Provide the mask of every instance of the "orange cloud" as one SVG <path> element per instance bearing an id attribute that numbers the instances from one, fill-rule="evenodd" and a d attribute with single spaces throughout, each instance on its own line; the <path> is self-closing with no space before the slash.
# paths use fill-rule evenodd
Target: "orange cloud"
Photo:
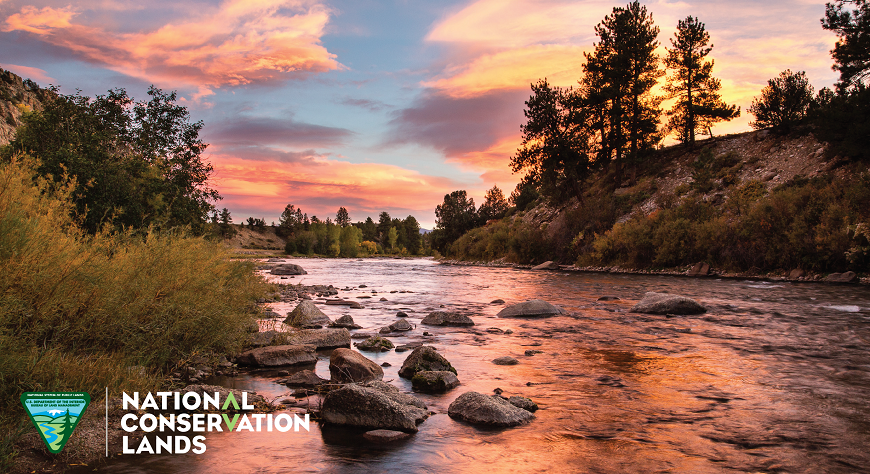
<path id="1" fill-rule="evenodd" d="M 330 15 L 330 9 L 318 3 L 287 0 L 227 0 L 214 9 L 202 8 L 197 16 L 164 25 L 152 31 L 129 33 L 113 31 L 102 26 L 76 23 L 71 20 L 77 15 L 71 6 L 62 9 L 25 7 L 20 12 L 7 18 L 4 31 L 24 31 L 40 35 L 48 43 L 65 48 L 83 58 L 128 75 L 145 79 L 209 87 L 233 86 L 277 80 L 288 74 L 317 73 L 341 68 L 334 54 L 329 53 L 319 42 Z"/>

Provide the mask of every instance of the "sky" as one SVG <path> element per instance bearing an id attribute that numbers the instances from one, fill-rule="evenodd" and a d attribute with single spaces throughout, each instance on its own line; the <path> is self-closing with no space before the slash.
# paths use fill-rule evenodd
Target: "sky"
<path id="1" fill-rule="evenodd" d="M 275 223 L 288 203 L 324 220 L 344 205 L 354 222 L 387 210 L 394 219 L 415 216 L 425 229 L 435 227 L 435 208 L 452 190 L 466 190 L 479 206 L 487 189 L 497 184 L 508 196 L 522 176 L 511 173 L 509 162 L 522 140 L 523 111 L 533 82 L 545 77 L 554 86 L 574 86 L 582 74 L 583 52 L 591 52 L 597 39 L 593 28 L 620 3 L 612 1 L 508 0 L 374 0 L 309 1 L 305 0 L 106 0 L 62 1 L 0 0 L 0 66 L 43 86 L 58 85 L 63 93 L 103 94 L 120 86 L 136 99 L 146 99 L 149 85 L 178 93 L 180 103 L 188 108 L 192 120 L 205 122 L 200 135 L 209 145 L 204 155 L 215 168 L 210 183 L 224 197 L 215 206 L 229 209 L 236 223 L 253 216 Z M 805 71 L 816 91 L 837 81 L 829 53 L 837 38 L 820 27 L 825 3 L 805 0 L 657 1 L 644 2 L 659 29 L 659 52 L 664 54 L 680 20 L 691 14 L 705 24 L 713 43 L 714 76 L 721 78 L 723 99 L 742 108 L 741 118 L 713 128 L 714 135 L 751 131 L 748 107 L 768 81 L 786 69 Z"/>

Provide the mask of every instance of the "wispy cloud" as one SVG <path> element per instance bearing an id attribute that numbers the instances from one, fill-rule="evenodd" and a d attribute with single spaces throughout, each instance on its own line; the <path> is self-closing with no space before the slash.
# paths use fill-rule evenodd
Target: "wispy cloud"
<path id="1" fill-rule="evenodd" d="M 284 0 L 262 0 L 254 2 L 242 0 L 226 0 L 215 7 L 203 5 L 188 17 L 169 20 L 147 31 L 125 32 L 109 24 L 87 20 L 92 13 L 72 6 L 38 8 L 28 5 L 5 19 L 4 31 L 19 31 L 36 35 L 44 42 L 67 49 L 78 57 L 128 75 L 156 82 L 183 83 L 194 86 L 219 87 L 271 82 L 342 68 L 334 56 L 319 42 L 330 17 L 330 9 L 325 5 L 308 1 Z"/>
<path id="2" fill-rule="evenodd" d="M 274 145 L 298 148 L 303 147 L 322 148 L 340 145 L 347 139 L 353 136 L 353 132 L 347 129 L 324 126 L 297 121 L 292 118 L 253 117 L 237 116 L 232 119 L 210 125 L 203 132 L 213 142 L 240 145 Z"/>
<path id="3" fill-rule="evenodd" d="M 43 84 L 56 83 L 57 81 L 53 78 L 47 75 L 46 71 L 39 68 L 9 64 L 0 63 L 0 67 L 10 71 L 26 79 L 28 78 L 35 81 Z"/>

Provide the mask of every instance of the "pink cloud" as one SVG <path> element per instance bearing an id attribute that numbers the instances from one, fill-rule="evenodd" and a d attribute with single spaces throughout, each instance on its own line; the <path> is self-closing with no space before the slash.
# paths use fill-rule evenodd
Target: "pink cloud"
<path id="1" fill-rule="evenodd" d="M 46 71 L 38 68 L 11 64 L 6 64 L 0 63 L 0 67 L 10 71 L 26 79 L 28 78 L 42 84 L 49 84 L 57 82 L 55 79 L 47 75 Z"/>
<path id="2" fill-rule="evenodd" d="M 335 56 L 319 43 L 330 16 L 330 8 L 317 3 L 287 0 L 264 0 L 253 2 L 242 0 L 228 0 L 213 8 L 203 7 L 190 18 L 166 23 L 157 28 L 141 32 L 118 32 L 105 25 L 74 21 L 82 13 L 71 7 L 38 9 L 28 6 L 7 18 L 3 31 L 23 31 L 38 35 L 47 43 L 67 49 L 82 58 L 134 77 L 152 80 L 202 86 L 200 97 L 208 95 L 209 88 L 269 82 L 312 73 L 318 73 L 342 68 Z"/>

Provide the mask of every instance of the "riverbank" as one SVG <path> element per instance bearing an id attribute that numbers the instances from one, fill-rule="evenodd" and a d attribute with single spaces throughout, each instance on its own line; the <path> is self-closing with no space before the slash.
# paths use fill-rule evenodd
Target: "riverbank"
<path id="1" fill-rule="evenodd" d="M 870 275 L 855 274 L 854 279 L 849 275 L 838 273 L 829 274 L 809 273 L 801 271 L 760 273 L 756 272 L 746 272 L 742 273 L 721 271 L 702 263 L 690 266 L 654 270 L 625 268 L 617 266 L 606 267 L 602 266 L 559 265 L 550 261 L 543 263 L 550 268 L 538 268 L 539 272 L 544 270 L 570 272 L 669 276 L 693 278 L 717 278 L 779 282 L 783 281 L 870 285 Z M 488 262 L 480 261 L 468 261 L 445 259 L 438 259 L 438 263 L 444 265 L 467 266 L 498 268 L 512 268 L 526 270 L 534 269 L 539 265 L 508 263 L 502 259 Z"/>

